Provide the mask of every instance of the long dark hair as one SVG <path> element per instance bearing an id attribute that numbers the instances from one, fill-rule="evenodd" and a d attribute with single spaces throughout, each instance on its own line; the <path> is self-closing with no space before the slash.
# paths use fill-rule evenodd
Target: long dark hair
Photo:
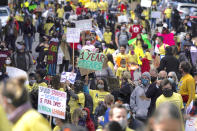
<path id="1" fill-rule="evenodd" d="M 115 65 L 113 60 L 113 56 L 111 54 L 107 54 L 108 61 L 109 61 L 114 65 Z"/>
<path id="2" fill-rule="evenodd" d="M 97 84 L 98 86 L 98 81 L 101 80 L 104 82 L 104 91 L 108 91 L 108 86 L 107 81 L 103 78 L 99 78 L 98 80 L 97 78 L 96 89 L 98 90 Z"/>

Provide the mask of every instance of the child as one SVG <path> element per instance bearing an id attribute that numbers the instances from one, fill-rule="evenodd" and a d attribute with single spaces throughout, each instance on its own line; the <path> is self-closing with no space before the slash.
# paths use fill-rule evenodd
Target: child
<path id="1" fill-rule="evenodd" d="M 127 70 L 127 64 L 125 59 L 121 59 L 120 64 L 120 68 L 119 66 L 116 73 L 116 77 L 119 79 L 120 86 L 122 81 L 122 76 L 123 72 Z"/>
<path id="2" fill-rule="evenodd" d="M 141 60 L 142 62 L 141 69 L 141 73 L 148 72 L 150 71 L 150 66 L 152 59 L 152 57 L 148 49 L 148 45 L 146 44 L 145 43 L 142 47 L 144 52 L 144 56 Z"/>
<path id="3" fill-rule="evenodd" d="M 131 75 L 132 81 L 134 78 L 133 74 L 135 70 L 134 67 L 136 67 L 138 62 L 137 59 L 138 61 L 137 54 L 135 54 L 134 50 L 134 46 L 132 45 L 130 45 L 130 50 L 128 54 L 128 63 L 130 68 L 129 68 Z"/>

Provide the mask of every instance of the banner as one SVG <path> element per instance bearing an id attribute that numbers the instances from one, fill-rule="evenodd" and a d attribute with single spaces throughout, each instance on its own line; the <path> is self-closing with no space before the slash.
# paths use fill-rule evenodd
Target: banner
<path id="1" fill-rule="evenodd" d="M 173 33 L 165 34 L 158 33 L 157 36 L 162 36 L 163 38 L 163 43 L 168 44 L 170 46 L 171 46 L 175 45 L 174 36 L 174 34 Z"/>
<path id="2" fill-rule="evenodd" d="M 103 64 L 105 61 L 105 55 L 101 53 L 90 52 L 82 50 L 80 53 L 80 56 L 78 60 L 78 67 L 81 68 L 92 70 L 102 70 L 103 66 Z"/>
<path id="3" fill-rule="evenodd" d="M 141 7 L 151 7 L 152 1 L 153 0 L 141 0 Z"/>
<path id="4" fill-rule="evenodd" d="M 82 31 L 92 30 L 92 20 L 90 19 L 86 20 L 83 20 L 75 21 L 75 24 L 76 28 L 80 29 Z"/>
<path id="5" fill-rule="evenodd" d="M 159 11 L 152 11 L 151 14 L 151 18 L 161 18 L 161 12 Z"/>
<path id="6" fill-rule="evenodd" d="M 127 24 L 128 20 L 128 17 L 125 15 L 121 15 L 123 16 L 118 16 L 118 23 L 121 23 L 126 22 Z"/>
<path id="7" fill-rule="evenodd" d="M 79 43 L 80 41 L 80 29 L 76 28 L 67 28 L 66 38 L 68 43 Z"/>
<path id="8" fill-rule="evenodd" d="M 66 104 L 67 94 L 64 92 L 63 92 L 56 90 L 44 87 L 41 87 L 40 85 L 39 89 L 38 106 L 38 112 L 42 113 L 43 114 L 48 115 L 62 119 L 65 119 Z"/>
<path id="9" fill-rule="evenodd" d="M 74 84 L 76 77 L 76 73 L 68 72 L 62 72 L 60 82 L 66 82 L 67 79 L 71 84 Z"/>

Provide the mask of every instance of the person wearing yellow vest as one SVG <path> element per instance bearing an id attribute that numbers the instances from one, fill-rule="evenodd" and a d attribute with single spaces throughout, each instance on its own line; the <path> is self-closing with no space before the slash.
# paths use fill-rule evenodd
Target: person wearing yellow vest
<path id="1" fill-rule="evenodd" d="M 48 122 L 42 115 L 32 108 L 28 98 L 28 93 L 26 89 L 24 84 L 26 80 L 25 78 L 21 77 L 18 78 L 10 79 L 6 82 L 1 84 L 0 92 L 1 100 L 4 100 L 0 103 L 3 105 L 4 110 L 5 110 L 9 120 L 13 125 L 12 127 L 12 131 L 50 131 L 51 129 L 50 125 Z M 6 128 L 9 129 L 9 127 Z M 1 123 L 3 122 L 2 120 Z M 2 125 L 5 126 L 7 125 Z"/>
<path id="2" fill-rule="evenodd" d="M 10 122 L 8 120 L 6 114 L 1 105 L 0 106 L 0 117 L 1 115 L 0 120 L 0 131 L 11 131 L 11 127 L 12 127 Z"/>
<path id="3" fill-rule="evenodd" d="M 59 18 L 63 19 L 64 13 L 64 9 L 60 4 L 60 8 L 57 9 L 57 13 Z"/>
<path id="4" fill-rule="evenodd" d="M 120 104 L 116 104 L 110 109 L 109 116 L 109 121 L 115 121 L 119 123 L 123 131 L 135 131 L 133 130 L 128 127 L 127 114 L 127 109 L 125 108 L 126 107 Z"/>
<path id="5" fill-rule="evenodd" d="M 171 29 L 171 18 L 172 12 L 171 5 L 168 5 L 164 12 L 167 25 L 168 25 L 169 29 Z"/>
<path id="6" fill-rule="evenodd" d="M 181 80 L 180 81 L 178 85 L 178 89 L 180 94 L 181 94 L 183 101 L 186 105 L 187 108 L 190 105 L 191 101 L 195 99 L 195 81 L 194 79 L 189 73 L 191 69 L 191 67 L 190 63 L 189 63 L 185 61 L 184 61 L 180 63 L 179 68 L 179 69 L 182 74 Z"/>

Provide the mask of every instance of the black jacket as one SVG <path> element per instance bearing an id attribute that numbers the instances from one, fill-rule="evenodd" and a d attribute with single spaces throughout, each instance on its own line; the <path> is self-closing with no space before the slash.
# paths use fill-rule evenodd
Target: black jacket
<path id="1" fill-rule="evenodd" d="M 147 98 L 150 98 L 151 100 L 150 106 L 148 110 L 148 116 L 150 117 L 154 111 L 155 110 L 155 106 L 157 98 L 162 94 L 162 89 L 159 87 L 155 85 L 157 84 L 154 83 L 150 85 L 146 93 L 145 93 Z"/>
<path id="2" fill-rule="evenodd" d="M 97 19 L 97 23 L 99 28 L 101 28 L 105 27 L 105 23 L 104 16 L 102 15 L 98 15 L 96 19 Z"/>
<path id="3" fill-rule="evenodd" d="M 166 55 L 165 57 L 161 59 L 160 65 L 157 69 L 159 73 L 161 70 L 166 70 L 167 74 L 168 73 L 172 71 L 174 71 L 177 75 L 179 67 L 179 62 L 177 58 L 172 55 Z"/>

